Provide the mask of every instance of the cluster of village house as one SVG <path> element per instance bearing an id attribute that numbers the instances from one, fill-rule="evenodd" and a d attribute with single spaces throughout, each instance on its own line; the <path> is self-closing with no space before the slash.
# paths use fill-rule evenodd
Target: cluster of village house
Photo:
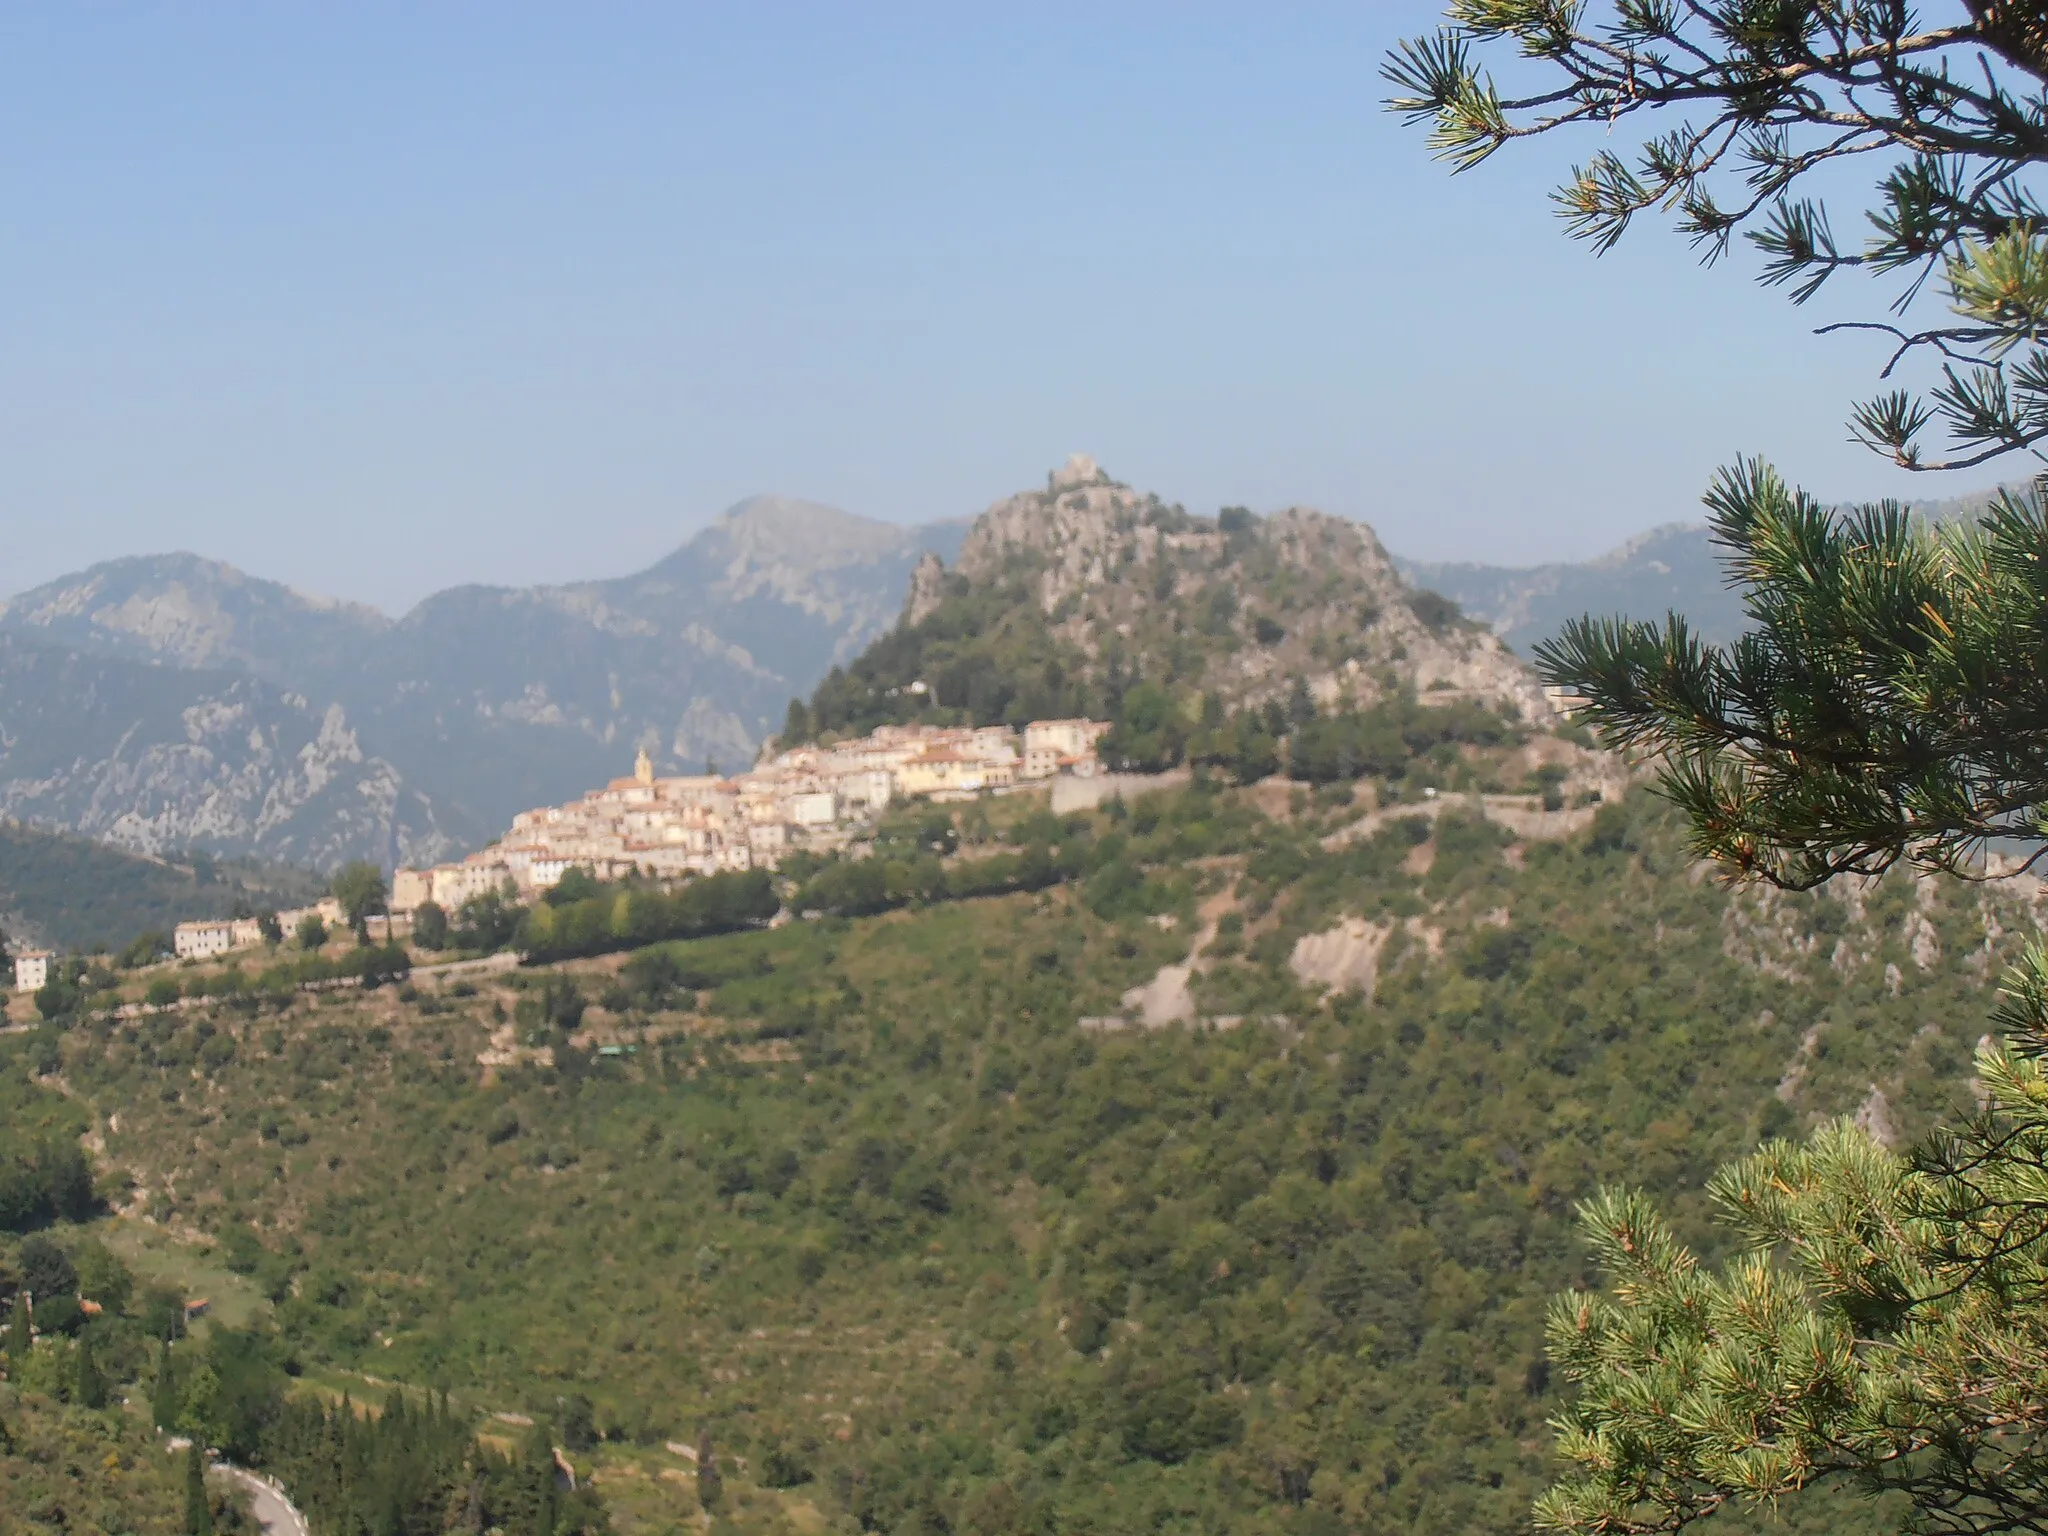
<path id="1" fill-rule="evenodd" d="M 602 879 L 638 875 L 662 878 L 773 866 L 791 850 L 837 848 L 895 800 L 965 798 L 1067 775 L 1091 776 L 1098 771 L 1096 744 L 1110 727 L 1104 722 L 1074 719 L 1031 722 L 1020 733 L 1008 727 L 885 726 L 862 738 L 783 751 L 740 776 L 657 777 L 644 750 L 633 774 L 566 805 L 521 812 L 503 840 L 459 862 L 395 873 L 391 896 L 392 911 L 406 913 L 430 900 L 451 913 L 476 896 L 510 887 L 523 899 L 551 887 L 570 869 L 585 869 Z"/>
<path id="2" fill-rule="evenodd" d="M 430 900 L 451 914 L 476 897 L 499 891 L 529 900 L 577 867 L 604 879 L 635 875 L 664 878 L 775 866 L 788 851 L 839 848 L 892 802 L 913 798 L 960 799 L 1100 771 L 1096 748 L 1109 724 L 1080 718 L 1030 722 L 1021 733 L 1007 727 L 885 726 L 860 739 L 786 750 L 738 776 L 657 777 L 644 749 L 633 774 L 566 805 L 522 812 L 502 840 L 460 861 L 422 870 L 401 868 L 393 876 L 384 933 L 403 932 L 412 913 Z M 256 918 L 179 923 L 173 937 L 177 958 L 205 959 L 263 942 Z M 16 990 L 33 991 L 46 983 L 51 956 L 34 950 L 16 958 Z M 287 936 L 309 915 L 333 929 L 344 917 L 331 897 L 316 906 L 277 915 Z"/>

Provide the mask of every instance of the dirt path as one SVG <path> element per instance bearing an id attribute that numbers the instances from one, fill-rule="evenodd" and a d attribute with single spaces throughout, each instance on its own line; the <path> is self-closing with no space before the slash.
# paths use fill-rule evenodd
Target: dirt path
<path id="1" fill-rule="evenodd" d="M 1433 821 L 1447 811 L 1473 812 L 1523 838 L 1538 840 L 1562 840 L 1590 826 L 1599 809 L 1599 804 L 1545 812 L 1538 797 L 1514 795 L 1483 795 L 1466 792 L 1448 791 L 1422 801 L 1401 803 L 1376 810 L 1320 839 L 1322 848 L 1333 852 L 1360 838 L 1368 837 L 1396 819 L 1422 819 Z"/>

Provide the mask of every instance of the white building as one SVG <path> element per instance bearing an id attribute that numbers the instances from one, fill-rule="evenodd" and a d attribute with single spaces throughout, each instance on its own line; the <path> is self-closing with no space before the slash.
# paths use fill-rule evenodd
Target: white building
<path id="1" fill-rule="evenodd" d="M 838 819 L 839 811 L 836 794 L 829 790 L 821 790 L 792 795 L 787 802 L 787 817 L 789 824 L 802 828 L 831 826 Z"/>
<path id="2" fill-rule="evenodd" d="M 35 992 L 48 983 L 50 964 L 54 956 L 50 951 L 32 950 L 18 955 L 13 962 L 15 991 L 20 992 Z"/>
<path id="3" fill-rule="evenodd" d="M 337 899 L 326 896 L 311 906 L 283 911 L 277 914 L 281 931 L 286 938 L 292 938 L 301 924 L 309 917 L 316 917 L 332 932 L 345 924 L 345 915 Z"/>
<path id="4" fill-rule="evenodd" d="M 529 856 L 525 866 L 528 884 L 535 890 L 552 889 L 570 869 L 578 867 L 583 862 L 571 857 L 556 856 L 542 854 Z"/>
<path id="5" fill-rule="evenodd" d="M 508 886 L 522 900 L 552 887 L 571 868 L 584 867 L 600 880 L 643 876 L 662 879 L 778 865 L 792 850 L 839 847 L 858 826 L 900 799 L 923 795 L 959 798 L 1014 788 L 1022 777 L 1041 780 L 1096 771 L 1094 744 L 1109 724 L 1078 719 L 1031 722 L 1022 735 L 1008 727 L 883 726 L 856 740 L 795 747 L 736 776 L 660 777 L 646 751 L 639 753 L 632 778 L 618 779 L 565 805 L 529 809 L 516 815 L 501 842 L 457 864 L 397 872 L 393 885 L 393 911 L 411 909 L 428 896 L 451 913 L 478 894 Z"/>
<path id="6" fill-rule="evenodd" d="M 393 874 L 388 905 L 392 913 L 411 913 L 432 898 L 433 882 L 432 872 L 400 867 Z"/>
<path id="7" fill-rule="evenodd" d="M 491 859 L 436 867 L 431 873 L 431 896 L 435 903 L 451 914 L 460 910 L 468 901 L 500 889 L 511 873 L 504 863 Z"/>
<path id="8" fill-rule="evenodd" d="M 233 925 L 229 919 L 179 923 L 174 930 L 174 952 L 179 959 L 203 959 L 225 954 L 235 947 Z"/>
<path id="9" fill-rule="evenodd" d="M 1097 741 L 1111 729 L 1110 723 L 1078 718 L 1034 721 L 1026 725 L 1024 735 L 1024 751 L 1027 757 L 1037 754 L 1055 759 L 1084 757 L 1092 753 Z"/>
<path id="10" fill-rule="evenodd" d="M 848 807 L 859 806 L 872 815 L 886 809 L 893 797 L 893 777 L 887 767 L 858 769 L 842 776 L 839 782 L 841 796 Z"/>

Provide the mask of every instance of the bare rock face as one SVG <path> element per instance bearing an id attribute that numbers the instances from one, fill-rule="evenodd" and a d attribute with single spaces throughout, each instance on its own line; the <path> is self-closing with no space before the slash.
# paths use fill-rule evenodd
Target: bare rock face
<path id="1" fill-rule="evenodd" d="M 1145 1029 L 1159 1029 L 1175 1024 L 1192 1022 L 1195 1017 L 1195 1005 L 1190 987 L 1193 970 L 1192 963 L 1163 966 L 1151 981 L 1130 989 L 1121 998 L 1123 1013 Z"/>
<path id="2" fill-rule="evenodd" d="M 1379 958 L 1391 932 L 1391 925 L 1346 917 L 1333 929 L 1304 936 L 1296 942 L 1290 957 L 1290 970 L 1304 983 L 1323 986 L 1334 992 L 1355 991 L 1370 1002 L 1376 987 Z"/>
<path id="3" fill-rule="evenodd" d="M 15 632 L 122 657 L 203 669 L 229 667 L 273 676 L 285 654 L 296 655 L 305 663 L 321 667 L 374 642 L 390 628 L 390 621 L 377 611 L 252 577 L 223 563 L 184 553 L 117 559 L 0 603 L 0 625 Z"/>
<path id="4" fill-rule="evenodd" d="M 906 625 L 916 625 L 937 608 L 944 594 L 945 570 L 943 563 L 935 553 L 925 552 L 912 572 L 909 592 L 901 621 Z"/>
<path id="5" fill-rule="evenodd" d="M 1083 453 L 1071 454 L 1063 467 L 1048 473 L 1048 489 L 1055 494 L 1067 490 L 1108 483 L 1108 479 L 1091 456 Z"/>
<path id="6" fill-rule="evenodd" d="M 249 676 L 147 666 L 50 647 L 30 646 L 0 635 L 0 815 L 74 831 L 150 856 L 199 847 L 253 853 L 280 861 L 330 867 L 350 859 L 430 861 L 453 850 L 428 801 L 410 790 L 391 763 L 364 750 L 344 709 L 337 704 L 320 709 Z"/>
<path id="7" fill-rule="evenodd" d="M 1870 1138 L 1889 1149 L 1896 1149 L 1902 1141 L 1887 1095 L 1875 1084 L 1871 1084 L 1866 1098 L 1855 1113 L 1854 1124 Z"/>

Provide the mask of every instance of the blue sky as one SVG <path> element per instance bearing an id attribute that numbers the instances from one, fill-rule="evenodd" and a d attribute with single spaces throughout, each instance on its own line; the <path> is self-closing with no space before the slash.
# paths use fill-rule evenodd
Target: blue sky
<path id="1" fill-rule="evenodd" d="M 1379 106 L 1381 53 L 1437 12 L 1403 0 L 1341 5 L 679 5 L 15 6 L 0 12 L 0 293 L 0 593 L 106 557 L 181 547 L 393 611 L 455 581 L 523 582 L 626 572 L 659 557 L 733 500 L 770 489 L 905 522 L 972 513 L 1082 448 L 1120 477 L 1198 509 L 1304 503 L 1370 521 L 1399 553 L 1516 562 L 1589 556 L 1656 522 L 1690 516 L 1715 464 L 1759 452 L 1825 495 L 1954 494 L 1969 485 L 1899 477 L 1844 439 L 1845 410 L 1882 358 L 1868 341 L 1812 337 L 1819 319 L 1748 283 L 1746 259 L 1703 272 L 1679 238 L 1650 225 L 1601 260 L 1563 237 L 1544 194 L 1589 142 L 1538 146 L 1453 179 Z"/>

